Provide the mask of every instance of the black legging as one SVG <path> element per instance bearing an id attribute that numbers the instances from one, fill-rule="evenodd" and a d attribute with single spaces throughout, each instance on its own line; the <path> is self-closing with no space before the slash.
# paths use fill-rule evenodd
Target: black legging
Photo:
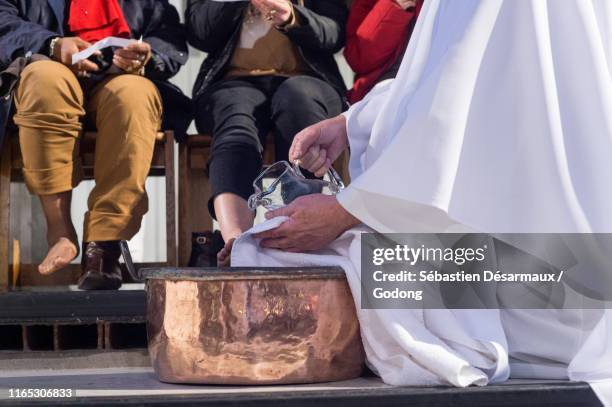
<path id="1" fill-rule="evenodd" d="M 197 100 L 196 127 L 200 133 L 212 133 L 213 140 L 208 169 L 211 188 L 211 198 L 207 205 L 211 214 L 215 218 L 213 199 L 221 193 L 230 192 L 247 199 L 253 192 L 252 183 L 262 169 L 262 154 L 266 136 L 272 130 L 275 137 L 275 160 L 287 160 L 289 147 L 296 133 L 308 126 L 341 113 L 343 108 L 343 102 L 338 92 L 329 84 L 317 78 L 309 76 L 282 77 L 276 76 L 265 76 L 261 77 L 246 77 L 221 81 L 213 85 Z"/>

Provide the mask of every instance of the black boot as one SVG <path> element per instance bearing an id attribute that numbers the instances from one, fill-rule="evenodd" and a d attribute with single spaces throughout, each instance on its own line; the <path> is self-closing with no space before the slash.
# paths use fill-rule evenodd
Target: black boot
<path id="1" fill-rule="evenodd" d="M 190 259 L 188 265 L 190 267 L 213 267 L 217 266 L 217 254 L 224 246 L 224 242 L 220 232 L 217 231 L 213 232 L 192 232 L 192 249 Z"/>
<path id="2" fill-rule="evenodd" d="M 92 242 L 84 243 L 82 258 L 82 274 L 78 282 L 78 288 L 85 290 L 115 290 L 121 287 L 122 283 L 121 269 L 119 263 L 119 258 L 121 254 L 119 241 L 110 241 L 106 242 Z"/>

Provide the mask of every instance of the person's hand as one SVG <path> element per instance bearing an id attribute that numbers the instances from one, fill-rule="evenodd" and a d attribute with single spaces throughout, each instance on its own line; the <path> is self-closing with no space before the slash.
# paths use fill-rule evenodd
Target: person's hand
<path id="1" fill-rule="evenodd" d="M 265 217 L 269 219 L 279 216 L 288 216 L 289 218 L 277 228 L 254 235 L 255 238 L 261 239 L 260 247 L 274 248 L 292 252 L 299 252 L 317 250 L 325 247 L 344 232 L 360 222 L 342 207 L 334 196 L 319 194 L 301 196 L 287 206 L 267 212 Z"/>
<path id="2" fill-rule="evenodd" d="M 348 143 L 346 124 L 346 118 L 342 115 L 319 122 L 299 132 L 294 138 L 289 153 L 289 160 L 293 163 L 297 163 L 303 168 L 313 173 L 319 177 L 323 176 L 333 163 L 347 147 Z"/>
<path id="3" fill-rule="evenodd" d="M 54 43 L 53 55 L 53 59 L 69 67 L 77 76 L 84 77 L 88 76 L 88 72 L 94 72 L 99 70 L 98 65 L 88 60 L 83 60 L 73 65 L 72 62 L 72 56 L 77 53 L 91 46 L 89 42 L 85 41 L 78 37 L 64 37 L 59 39 Z"/>
<path id="4" fill-rule="evenodd" d="M 143 42 L 135 42 L 124 48 L 118 49 L 114 52 L 113 60 L 113 64 L 128 73 L 138 73 L 147 63 L 151 57 L 152 52 L 150 44 Z"/>
<path id="5" fill-rule="evenodd" d="M 258 10 L 260 11 L 264 18 L 271 22 L 276 26 L 282 26 L 289 23 L 292 18 L 292 4 L 286 0 L 251 0 L 251 4 Z"/>
<path id="6" fill-rule="evenodd" d="M 408 10 L 408 9 L 416 7 L 416 0 L 393 0 L 404 10 Z"/>

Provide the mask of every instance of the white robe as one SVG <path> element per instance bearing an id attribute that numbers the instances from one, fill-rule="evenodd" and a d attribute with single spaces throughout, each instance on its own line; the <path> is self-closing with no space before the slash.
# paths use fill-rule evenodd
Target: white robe
<path id="1" fill-rule="evenodd" d="M 439 232 L 464 229 L 486 232 L 612 232 L 612 4 L 607 0 L 427 0 L 396 79 L 380 85 L 346 113 L 351 155 L 350 168 L 352 183 L 337 197 L 342 206 L 377 232 Z M 593 381 L 612 379 L 612 315 L 605 311 L 461 310 L 358 310 L 368 361 L 387 383 L 402 385 L 450 384 L 460 386 L 501 381 L 509 377 L 560 378 Z M 348 232 L 323 253 L 295 256 L 271 250 L 257 251 L 247 235 L 236 242 L 232 259 L 233 265 L 278 265 L 343 264 L 359 309 L 359 230 Z"/>
<path id="2" fill-rule="evenodd" d="M 456 222 L 484 232 L 612 232 L 612 187 L 612 126 L 612 4 L 607 0 L 479 0 L 446 1 L 435 0 L 426 2 L 397 78 L 392 82 L 373 92 L 346 113 L 351 151 L 350 167 L 352 183 L 339 197 L 343 206 L 375 230 L 382 232 L 411 231 L 416 227 L 439 231 Z"/>

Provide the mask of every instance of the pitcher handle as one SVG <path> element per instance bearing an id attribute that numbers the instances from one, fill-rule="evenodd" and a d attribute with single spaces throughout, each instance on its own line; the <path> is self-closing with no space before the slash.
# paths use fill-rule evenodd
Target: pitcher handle
<path id="1" fill-rule="evenodd" d="M 333 166 L 330 166 L 326 173 L 328 176 L 334 193 L 338 193 L 340 191 L 345 188 L 345 186 L 342 179 Z M 297 175 L 301 176 L 301 177 L 305 178 L 301 171 L 299 164 L 299 160 L 291 164 L 293 169 Z"/>

